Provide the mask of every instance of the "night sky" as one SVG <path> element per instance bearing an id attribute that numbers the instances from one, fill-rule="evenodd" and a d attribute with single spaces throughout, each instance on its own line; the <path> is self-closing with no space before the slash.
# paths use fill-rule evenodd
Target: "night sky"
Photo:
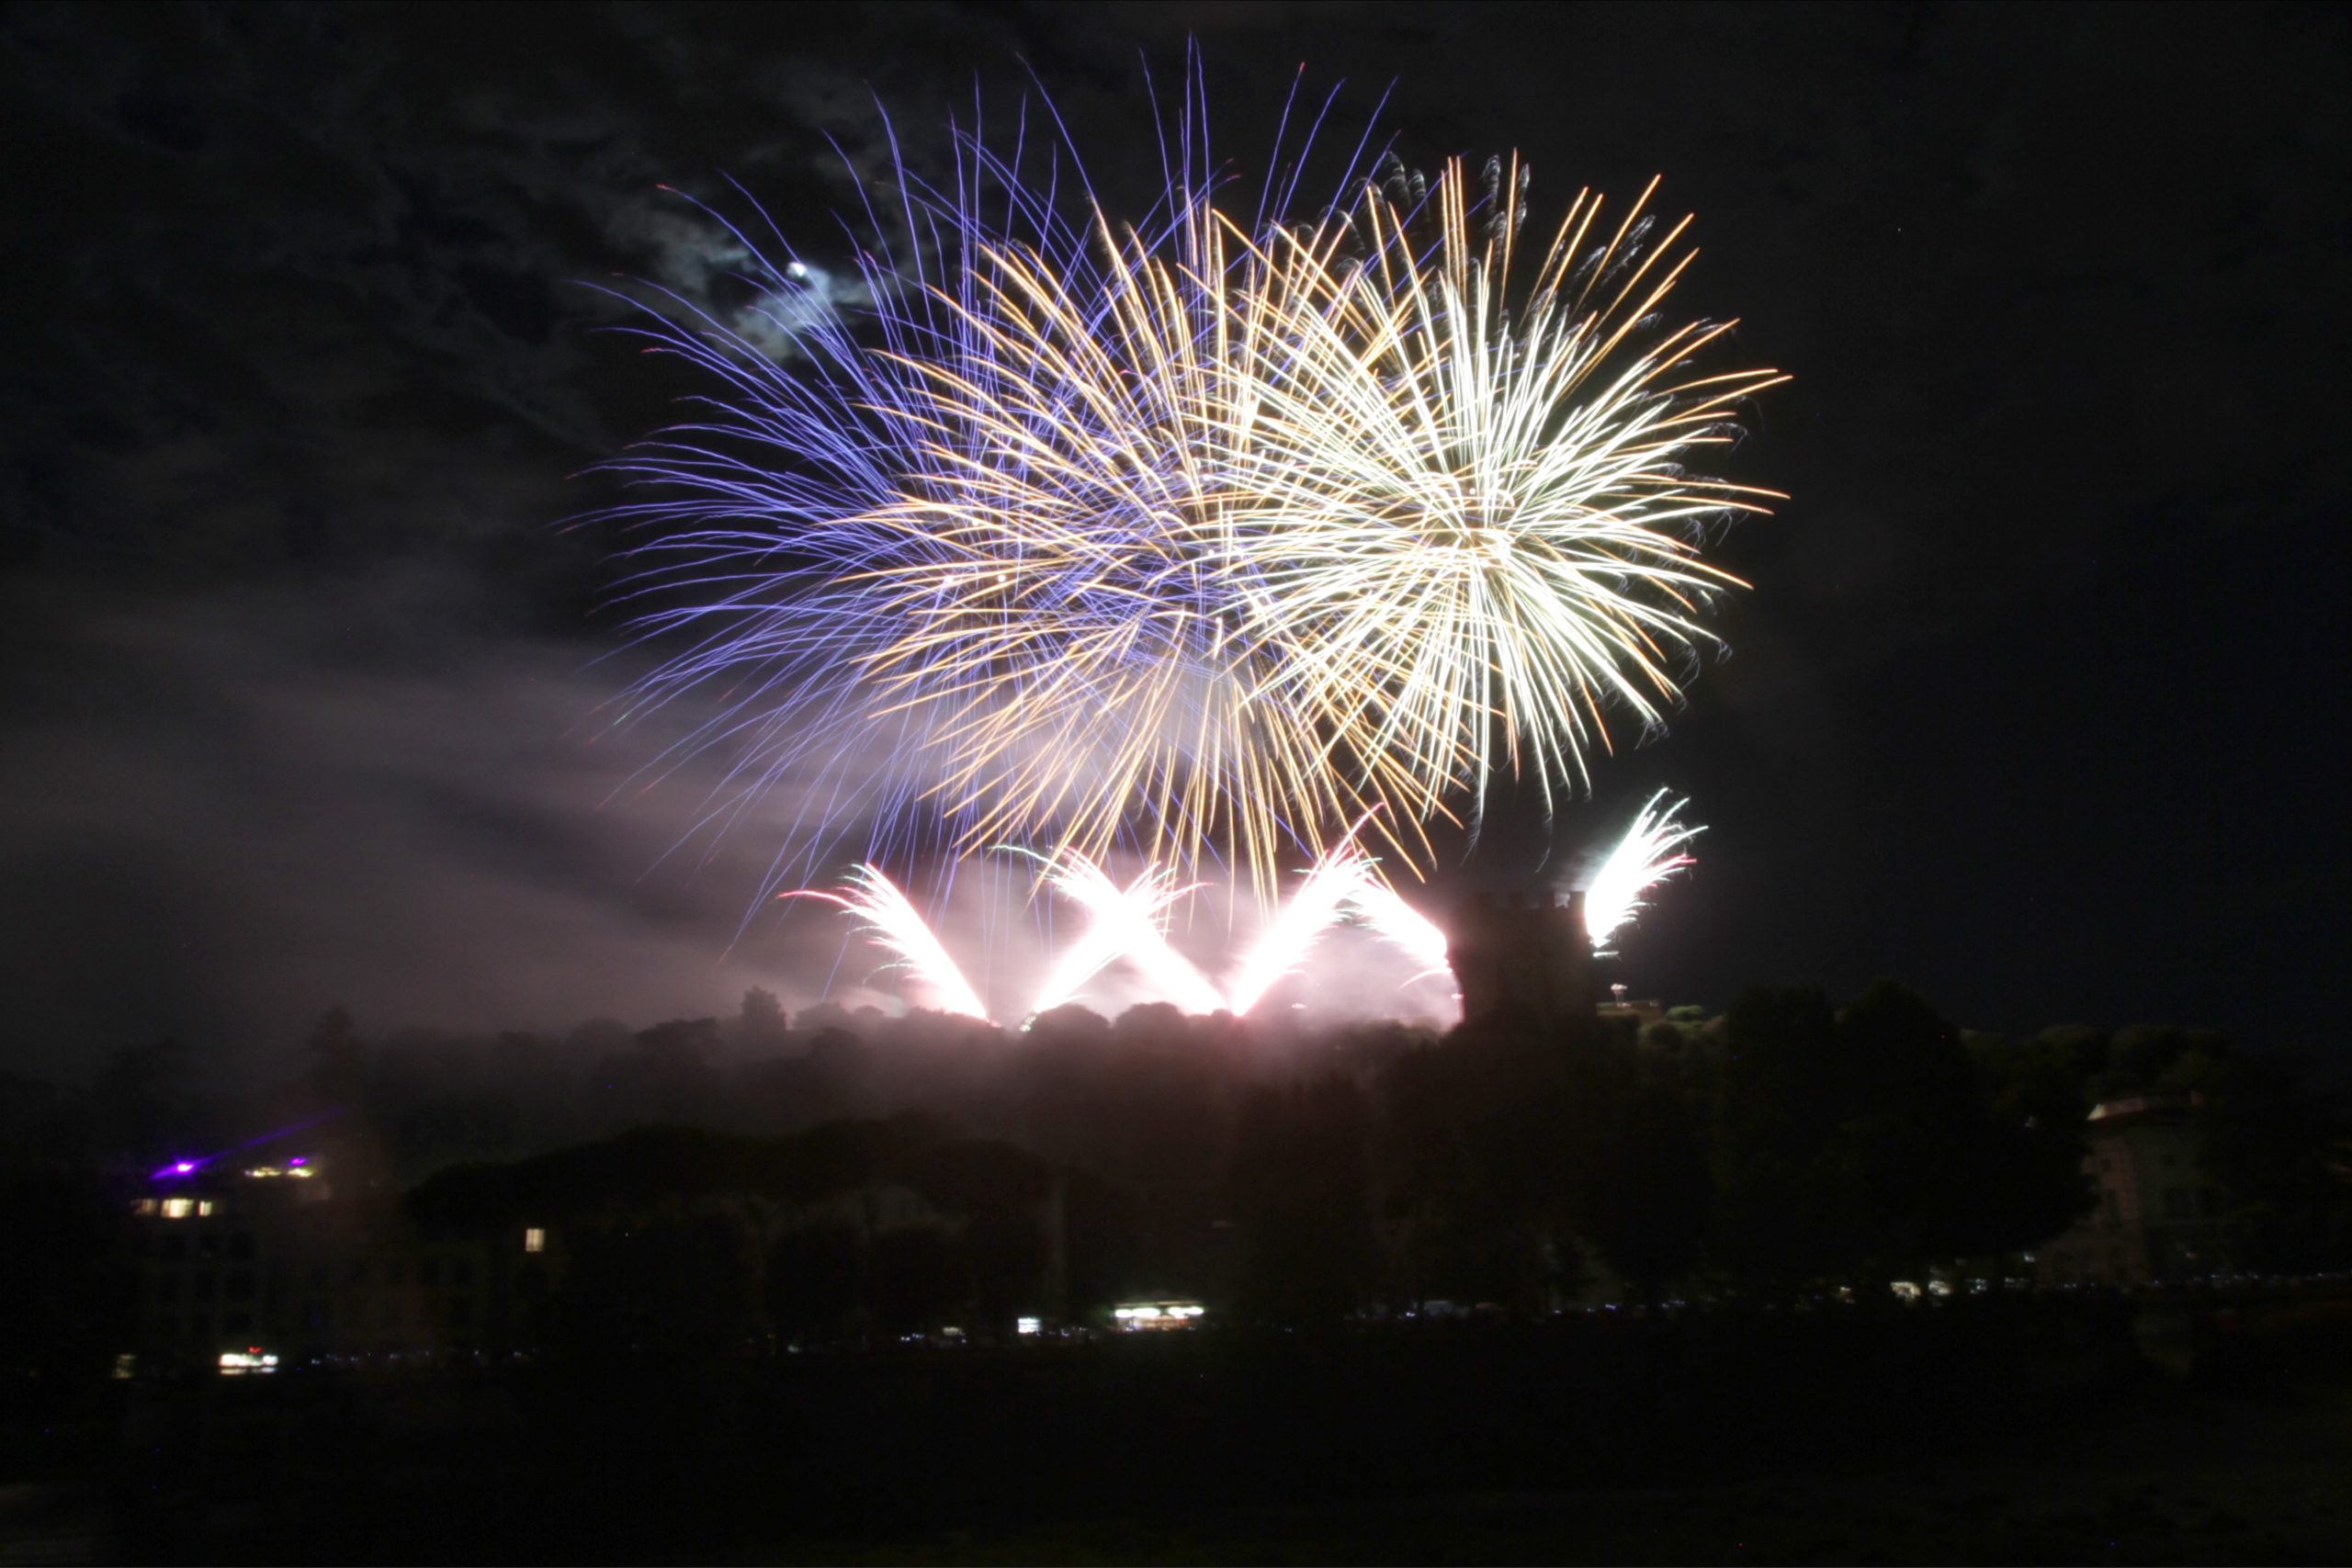
<path id="1" fill-rule="evenodd" d="M 1702 864 L 1628 937 L 1614 972 L 1638 993 L 1720 1006 L 1748 980 L 1907 981 L 1973 1027 L 2175 1021 L 2318 1047 L 2344 910 L 2334 838 L 2346 397 L 2347 21 L 2335 8 L 1592 7 L 1202 4 L 1168 6 L 11 7 L 0 12 L 0 144 L 10 287 L 0 292 L 0 506 L 6 517 L 0 895 L 9 1068 L 75 1077 L 111 1047 L 164 1035 L 277 1058 L 336 999 L 371 1026 L 532 1027 L 724 1010 L 752 983 L 808 1000 L 841 943 L 836 927 L 736 926 L 775 844 L 756 829 L 664 862 L 702 797 L 695 773 L 609 800 L 668 737 L 598 712 L 632 669 L 605 612 L 609 538 L 557 525 L 611 497 L 583 468 L 664 421 L 678 374 L 595 329 L 619 318 L 586 283 L 628 274 L 706 296 L 740 259 L 718 227 L 661 186 L 718 197 L 733 175 L 808 253 L 846 254 L 836 217 L 883 166 L 878 95 L 922 167 L 951 113 L 1012 111 L 1033 69 L 1114 193 L 1153 157 L 1142 60 L 1165 82 L 1198 37 L 1222 149 L 1247 164 L 1300 70 L 1378 129 L 1412 164 L 1523 149 L 1539 221 L 1587 183 L 1627 197 L 1663 173 L 1662 207 L 1699 215 L 1681 312 L 1742 318 L 1729 363 L 1779 365 L 1797 378 L 1765 400 L 1733 472 L 1794 499 L 1724 540 L 1724 563 L 1754 583 L 1723 622 L 1734 654 L 1707 670 L 1668 734 L 1607 760 L 1555 829 L 1563 852 L 1606 831 L 1660 784 L 1694 797 Z"/>

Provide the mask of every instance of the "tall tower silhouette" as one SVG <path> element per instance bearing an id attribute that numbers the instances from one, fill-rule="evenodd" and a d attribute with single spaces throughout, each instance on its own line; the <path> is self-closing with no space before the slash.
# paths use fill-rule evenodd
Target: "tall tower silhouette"
<path id="1" fill-rule="evenodd" d="M 1514 898 L 1480 895 L 1459 908 L 1450 932 L 1448 957 L 1460 991 L 1464 1022 L 1468 1025 L 1500 1024 L 1547 1031 L 1593 1020 L 1598 1003 L 1591 946 L 1585 919 L 1583 893 L 1574 892 L 1558 898 L 1548 894 L 1522 893 Z"/>

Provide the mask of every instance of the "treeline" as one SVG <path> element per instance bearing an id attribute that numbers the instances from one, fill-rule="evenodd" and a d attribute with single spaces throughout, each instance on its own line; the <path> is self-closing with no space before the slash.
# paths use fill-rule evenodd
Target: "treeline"
<path id="1" fill-rule="evenodd" d="M 2192 1031 L 2055 1029 L 2018 1040 L 1963 1032 L 1911 991 L 1885 984 L 1839 1007 L 1816 988 L 1757 987 L 1715 1018 L 1685 1009 L 1645 1028 L 1620 1018 L 1558 1031 L 1359 1026 L 1331 1031 L 1139 1007 L 1114 1021 L 1064 1008 L 1019 1033 L 943 1015 L 808 1010 L 794 1018 L 756 990 L 736 1018 L 674 1021 L 638 1032 L 599 1021 L 560 1036 L 367 1035 L 339 1011 L 323 1020 L 279 1089 L 231 1100 L 209 1091 L 201 1062 L 172 1044 L 119 1053 L 86 1094 L 11 1085 L 7 1145 L 16 1168 L 141 1168 L 286 1128 L 331 1145 L 390 1192 L 458 1162 L 509 1164 L 650 1123 L 766 1140 L 838 1123 L 914 1115 L 938 1136 L 1004 1145 L 1062 1174 L 1069 1198 L 1072 1296 L 1201 1293 L 1233 1316 L 1294 1323 L 1438 1299 L 1532 1311 L 1584 1292 L 1763 1296 L 1923 1276 L 1938 1265 L 1988 1274 L 2086 1212 L 2084 1118 L 2098 1100 L 2154 1092 L 2192 1103 L 2211 1176 L 2230 1200 L 2226 1268 L 2304 1273 L 2352 1263 L 2352 1152 L 2342 1100 L 2301 1061 Z M 977 1265 L 934 1258 L 901 1271 L 949 1281 Z M 812 1277 L 870 1264 L 829 1255 L 807 1260 Z M 530 1167 L 560 1187 L 587 1179 L 559 1162 Z"/>
<path id="2" fill-rule="evenodd" d="M 766 1331 L 808 1343 L 959 1322 L 984 1328 L 1042 1307 L 1084 1319 L 1125 1296 L 1196 1295 L 1226 1320 L 1299 1326 L 1445 1301 L 1532 1315 L 1579 1295 L 1781 1298 L 1838 1285 L 1876 1287 L 1944 1265 L 1994 1275 L 2086 1212 L 2084 1115 L 2096 1100 L 2131 1094 L 2192 1095 L 2215 1161 L 2243 1189 L 2232 1264 L 2281 1269 L 2342 1261 L 2347 1190 L 2332 1155 L 2330 1104 L 2293 1066 L 2195 1032 L 2058 1030 L 2025 1042 L 1962 1034 L 1912 992 L 1884 985 L 1837 1010 L 1815 989 L 1757 987 L 1721 1017 L 1558 1031 L 1457 1030 L 1442 1041 L 1395 1030 L 1255 1040 L 1228 1022 L 1143 1009 L 1113 1024 L 1073 1010 L 1011 1038 L 928 1020 L 827 1044 L 839 1091 L 929 1100 L 884 1122 L 834 1122 L 782 1140 L 650 1131 L 517 1164 L 454 1170 L 419 1189 L 412 1204 L 427 1223 L 578 1216 L 586 1270 L 566 1287 L 580 1304 L 629 1303 L 631 1343 L 662 1302 L 694 1302 L 705 1347 Z M 910 1189 L 931 1207 L 929 1222 L 884 1232 L 837 1219 L 769 1234 L 727 1211 L 653 1202 L 732 1193 L 793 1208 L 876 1183 Z M 937 1080 L 912 1067 L 932 1047 L 957 1050 L 959 1074 Z M 2297 1147 L 2319 1178 L 2296 1187 L 2294 1159 Z M 1057 1239 L 1037 1229 L 1048 1190 Z M 1048 1289 L 1038 1269 L 1058 1250 L 1058 1275 Z M 2274 1174 L 2245 1163 L 2258 1145 Z"/>
<path id="3" fill-rule="evenodd" d="M 2308 1058 L 2247 1050 L 2211 1031 L 2063 1027 L 2018 1040 L 1960 1030 L 1915 992 L 1886 983 L 1838 1007 L 1815 987 L 1754 987 L 1718 1017 L 1686 1009 L 1645 1028 L 1618 1018 L 1553 1032 L 1505 1028 L 1436 1032 L 1396 1023 L 1322 1029 L 1140 1006 L 1112 1021 L 1069 1007 L 1016 1033 L 948 1016 L 809 1010 L 790 1020 L 757 991 L 736 1020 L 676 1021 L 624 1037 L 606 1028 L 563 1043 L 508 1037 L 470 1055 L 477 1080 L 456 1082 L 465 1047 L 395 1041 L 373 1057 L 368 1111 L 408 1175 L 427 1161 L 520 1152 L 533 1127 L 606 1132 L 650 1122 L 767 1135 L 839 1120 L 919 1112 L 976 1137 L 1007 1141 L 1097 1183 L 1116 1221 L 1104 1228 L 1106 1284 L 1137 1291 L 1217 1282 L 1241 1309 L 1278 1315 L 1330 1311 L 1340 1301 L 1454 1299 L 1533 1305 L 1606 1273 L 1641 1295 L 1677 1291 L 1786 1292 L 1809 1282 L 1870 1283 L 1967 1261 L 1980 1269 L 2054 1235 L 2086 1210 L 2084 1121 L 2098 1102 L 2154 1093 L 2193 1106 L 2210 1173 L 2231 1199 L 2227 1266 L 2268 1273 L 2352 1265 L 2352 1120 Z"/>

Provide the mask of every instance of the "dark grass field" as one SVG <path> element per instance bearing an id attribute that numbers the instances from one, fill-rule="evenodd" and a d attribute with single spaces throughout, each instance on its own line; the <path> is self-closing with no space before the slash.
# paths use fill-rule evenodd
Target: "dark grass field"
<path id="1" fill-rule="evenodd" d="M 2290 1391 L 2219 1395 L 2158 1383 L 1990 1450 L 1825 1469 L 1793 1461 L 1767 1478 L 1714 1484 L 1357 1500 L 1340 1506 L 1209 1511 L 995 1530 L 954 1530 L 882 1541 L 839 1540 L 799 1553 L 804 1559 L 869 1562 L 1312 1562 L 2340 1563 L 2352 1557 L 2352 1382 L 2340 1378 Z"/>
<path id="2" fill-rule="evenodd" d="M 842 1354 L 687 1367 L 629 1363 L 465 1376 L 293 1375 L 248 1383 L 117 1384 L 12 1426 L 0 1562 L 720 1561 L 989 1562 L 2346 1562 L 2352 1551 L 2352 1334 L 2341 1311 L 2207 1314 L 2199 1325 L 2107 1300 L 1954 1303 L 1933 1308 L 1572 1320 L 1539 1325 L 1303 1337 L 1213 1334 L 1012 1350 Z"/>

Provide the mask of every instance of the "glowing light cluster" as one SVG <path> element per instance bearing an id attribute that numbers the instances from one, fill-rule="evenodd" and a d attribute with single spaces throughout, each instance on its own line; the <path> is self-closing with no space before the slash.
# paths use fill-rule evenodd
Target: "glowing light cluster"
<path id="1" fill-rule="evenodd" d="M 1114 1307 L 1112 1315 L 1117 1327 L 1126 1331 L 1163 1331 L 1187 1329 L 1206 1314 L 1206 1307 L 1196 1302 L 1170 1301 L 1148 1303 L 1124 1303 Z"/>
<path id="2" fill-rule="evenodd" d="M 1679 224 L 1653 244 L 1645 194 L 1619 217 L 1581 193 L 1546 244 L 1522 248 L 1524 172 L 1514 163 L 1346 181 L 1321 220 L 1291 222 L 1295 177 L 1237 211 L 1206 173 L 1205 133 L 1188 113 L 1160 203 L 1132 227 L 962 136 L 944 186 L 899 175 L 899 249 L 863 249 L 854 290 L 740 232 L 761 299 L 737 320 L 667 297 L 647 335 L 693 364 L 709 389 L 692 418 L 614 465 L 646 489 L 616 514 L 640 528 L 638 632 L 672 639 L 672 652 L 633 693 L 639 712 L 698 692 L 717 700 L 680 749 L 725 746 L 738 760 L 707 821 L 723 826 L 789 777 L 796 836 L 812 858 L 833 830 L 867 823 L 876 845 L 940 831 L 959 853 L 1013 837 L 1042 844 L 1058 886 L 1178 994 L 1202 987 L 1142 939 L 1152 908 L 1203 861 L 1224 858 L 1265 899 L 1284 854 L 1341 846 L 1367 813 L 1406 865 L 1427 856 L 1426 830 L 1504 771 L 1532 775 L 1547 802 L 1609 739 L 1608 710 L 1658 723 L 1703 644 L 1706 602 L 1736 581 L 1699 557 L 1705 520 L 1758 507 L 1768 493 L 1693 476 L 1692 458 L 1728 441 L 1732 405 L 1778 379 L 1770 370 L 1705 374 L 1690 366 L 1727 328 L 1649 326 L 1690 260 Z M 920 941 L 876 873 L 845 904 L 963 1011 L 971 989 Z M 1164 886 L 1116 888 L 1084 871 L 1122 842 L 1170 867 Z M 1343 900 L 1340 870 L 1308 882 L 1293 935 Z M 1241 990 L 1253 998 L 1274 972 L 1251 964 Z"/>

